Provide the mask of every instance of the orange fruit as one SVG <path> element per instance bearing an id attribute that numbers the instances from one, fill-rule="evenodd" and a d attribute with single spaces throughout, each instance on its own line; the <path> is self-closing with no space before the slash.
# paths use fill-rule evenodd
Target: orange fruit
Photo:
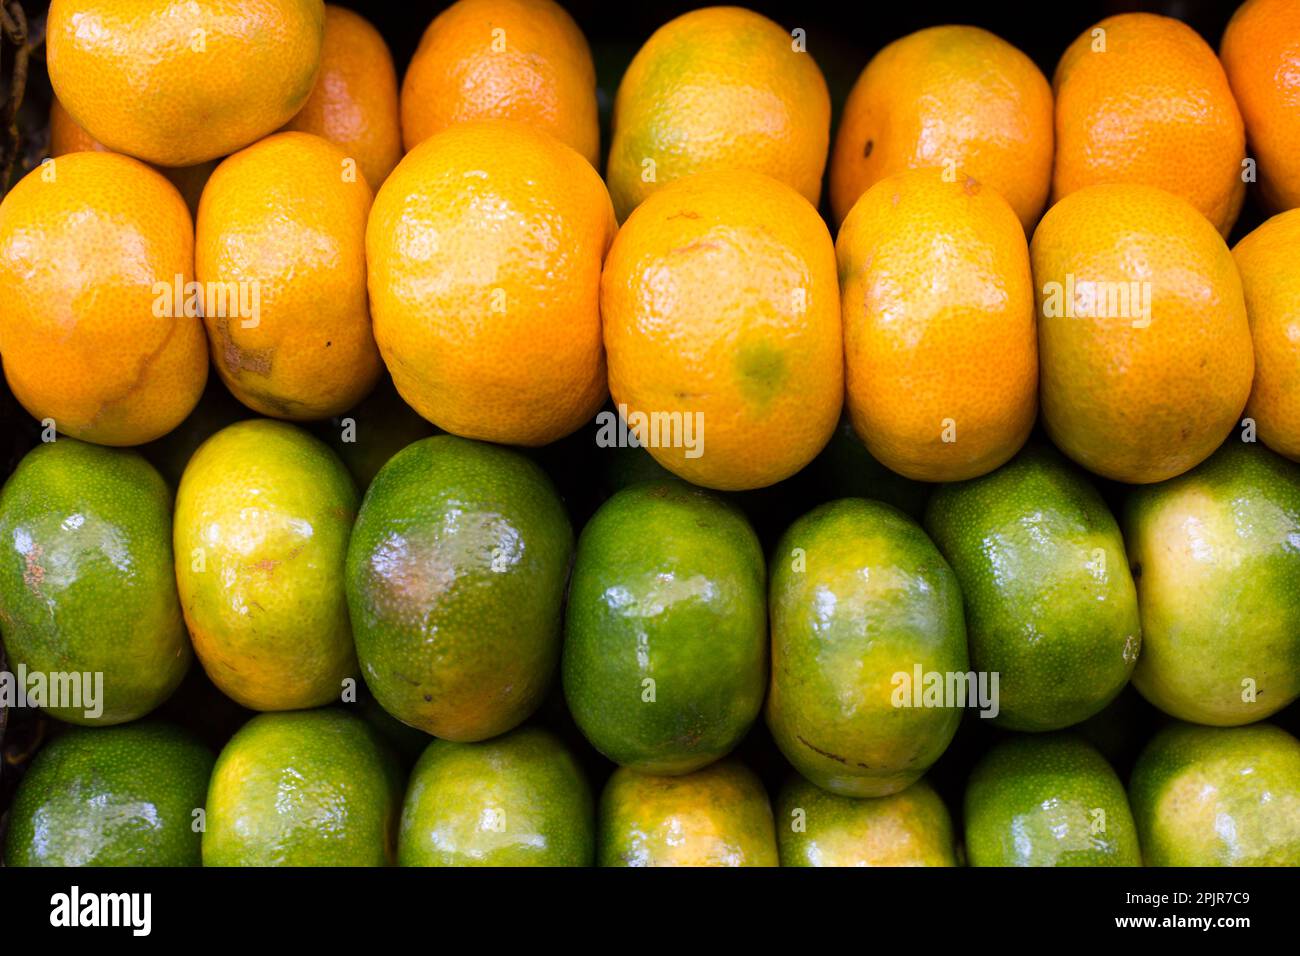
<path id="1" fill-rule="evenodd" d="M 1011 205 L 1028 233 L 1042 213 L 1050 185 L 1053 149 L 1053 102 L 1048 82 L 1036 65 L 1020 50 L 993 34 L 977 27 L 948 25 L 924 29 L 890 43 L 872 58 L 848 95 L 831 159 L 830 178 L 831 205 L 837 221 L 842 221 L 859 196 L 879 180 L 908 168 L 939 166 L 947 169 L 951 181 L 965 181 L 968 176 L 998 191 Z"/>
<path id="2" fill-rule="evenodd" d="M 739 169 L 695 174 L 664 186 L 639 205 L 615 237 L 601 280 L 601 304 L 611 392 L 630 429 L 661 465 L 695 484 L 725 491 L 767 486 L 800 471 L 825 445 L 835 429 L 843 398 L 843 364 L 835 251 L 825 224 L 807 200 L 790 187 L 760 173 Z"/>
<path id="3" fill-rule="evenodd" d="M 373 388 L 382 368 L 371 330 L 367 300 L 364 234 L 373 193 L 341 148 L 309 133 L 286 132 L 272 135 L 224 160 L 213 173 L 200 202 L 196 239 L 196 275 L 205 292 L 205 322 L 216 370 L 230 391 L 244 404 L 265 415 L 296 420 L 324 418 L 351 408 Z"/>
<path id="4" fill-rule="evenodd" d="M 483 119 L 513 119 L 543 130 L 577 151 L 595 167 L 600 156 L 595 70 L 586 38 L 571 16 L 553 0 L 458 0 L 439 14 L 426 30 L 404 76 L 401 93 L 401 128 L 406 150 L 454 123 Z"/>
<path id="5" fill-rule="evenodd" d="M 150 0 L 53 0 L 49 9 L 46 38 L 48 69 L 54 90 L 73 118 L 109 149 L 165 166 L 188 166 L 226 155 L 279 128 L 300 109 L 312 90 L 320 57 L 324 20 L 322 0 L 193 0 L 175 5 Z"/>
<path id="6" fill-rule="evenodd" d="M 711 7 L 691 11 L 660 27 L 638 51 L 620 82 L 614 103 L 607 180 L 620 222 L 655 189 L 691 173 L 715 169 L 745 169 L 764 173 L 791 186 L 813 204 L 818 204 L 829 139 L 830 105 L 825 79 L 813 58 L 791 34 L 765 16 L 737 7 Z"/>
<path id="7" fill-rule="evenodd" d="M 1254 361 L 1241 281 L 1230 251 L 1213 226 L 1184 199 L 1146 184 L 1110 184 L 1086 187 L 1067 196 L 1046 212 L 1029 247 L 1038 297 L 1038 330 L 1042 416 L 1048 435 L 1061 450 L 1090 471 L 1129 484 L 1158 482 L 1187 471 L 1216 449 L 1236 423 L 1251 389 Z"/>
<path id="8" fill-rule="evenodd" d="M 378 192 L 365 236 L 375 338 L 397 388 L 404 400 L 429 421 L 458 436 L 531 446 L 553 442 L 590 420 L 606 398 L 606 384 L 598 299 L 601 265 L 616 227 L 608 195 L 596 171 L 579 153 L 542 131 L 512 120 L 487 120 L 450 126 L 410 151 Z"/>
<path id="9" fill-rule="evenodd" d="M 106 445 L 135 445 L 158 438 L 179 424 L 196 405 L 207 378 L 207 351 L 199 319 L 174 308 L 173 288 L 193 280 L 193 224 L 182 197 L 164 177 L 140 162 L 114 153 L 76 152 L 46 162 L 23 178 L 0 203 L 0 354 L 13 395 L 38 419 L 51 418 L 63 434 Z"/>
<path id="10" fill-rule="evenodd" d="M 105 152 L 110 150 L 84 130 L 70 115 L 55 96 L 51 101 L 49 117 L 50 138 L 48 155 L 56 157 L 72 152 L 87 151 Z M 208 178 L 218 163 L 214 160 L 192 166 L 178 167 L 154 167 L 167 178 L 181 193 L 192 216 L 196 216 L 200 196 Z"/>
<path id="11" fill-rule="evenodd" d="M 1279 211 L 1300 206 L 1300 5 L 1293 0 L 1246 0 L 1231 18 L 1221 40 L 1220 58 L 1244 120 L 1247 138 L 1258 168 L 1261 191 L 1269 206 Z"/>
<path id="12" fill-rule="evenodd" d="M 376 190 L 403 155 L 396 74 L 389 48 L 380 33 L 367 19 L 345 8 L 327 4 L 325 8 L 325 29 L 319 70 L 314 89 L 302 108 L 284 128 L 315 134 L 339 146 L 357 162 L 372 190 Z"/>
<path id="13" fill-rule="evenodd" d="M 1159 186 L 1189 201 L 1226 236 L 1236 219 L 1244 197 L 1243 162 L 1245 155 L 1244 125 L 1223 69 L 1212 49 L 1192 28 L 1175 19 L 1148 13 L 1126 13 L 1104 19 L 1078 37 L 1063 54 L 1054 75 L 1056 148 L 1052 185 L 1052 204 L 1082 188 L 1095 184 L 1126 183 Z"/>
<path id="14" fill-rule="evenodd" d="M 1254 348 L 1255 376 L 1245 415 L 1255 420 L 1259 438 L 1274 451 L 1300 462 L 1300 208 L 1272 217 L 1238 242 L 1232 251 L 1241 279 Z"/>
<path id="15" fill-rule="evenodd" d="M 855 429 L 874 458 L 905 477 L 929 481 L 957 481 L 985 474 L 1010 459 L 1028 437 L 1037 409 L 1037 365 L 1033 285 L 1025 232 L 1013 208 L 997 193 L 972 179 L 948 183 L 939 169 L 915 169 L 893 174 L 870 187 L 846 217 L 835 242 L 841 283 L 848 410 Z"/>
<path id="16" fill-rule="evenodd" d="M 49 127 L 50 133 L 49 156 L 56 157 L 72 152 L 89 151 L 105 152 L 110 150 L 88 133 L 75 121 L 62 105 L 57 96 L 52 96 L 49 116 Z"/>

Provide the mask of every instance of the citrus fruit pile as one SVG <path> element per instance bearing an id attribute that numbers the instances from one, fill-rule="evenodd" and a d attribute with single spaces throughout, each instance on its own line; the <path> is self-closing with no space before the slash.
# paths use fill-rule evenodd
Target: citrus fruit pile
<path id="1" fill-rule="evenodd" d="M 43 34 L 49 85 L 47 153 L 0 189 L 0 330 L 8 430 L 27 448 L 0 491 L 0 705 L 8 714 L 3 860 L 10 865 L 1300 865 L 1300 286 L 1300 3 L 1246 0 L 1217 47 L 1180 20 L 1143 12 L 1103 18 L 1062 50 L 1051 81 L 1032 58 L 984 28 L 939 24 L 893 40 L 857 63 L 858 81 L 835 98 L 818 63 L 819 36 L 739 7 L 699 8 L 662 24 L 607 81 L 576 19 L 551 0 L 456 0 L 431 21 L 400 76 L 385 36 L 360 13 L 312 0 L 52 0 Z"/>

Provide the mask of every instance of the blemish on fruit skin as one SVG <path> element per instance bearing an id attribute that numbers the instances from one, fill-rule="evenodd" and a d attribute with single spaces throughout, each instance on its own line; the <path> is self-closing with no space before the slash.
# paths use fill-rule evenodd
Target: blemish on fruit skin
<path id="1" fill-rule="evenodd" d="M 968 175 L 963 185 L 963 189 L 966 194 L 973 196 L 979 193 L 981 186 L 980 182 L 974 178 Z"/>
<path id="2" fill-rule="evenodd" d="M 44 578 L 44 567 L 38 562 L 44 550 L 38 545 L 33 543 L 30 549 L 24 553 L 24 563 L 23 580 L 26 588 L 38 594 Z"/>
<path id="3" fill-rule="evenodd" d="M 756 400 L 765 401 L 781 389 L 788 375 L 787 356 L 766 342 L 751 342 L 741 346 L 736 355 L 735 364 L 740 386 L 747 396 Z"/>
<path id="4" fill-rule="evenodd" d="M 667 217 L 668 221 L 681 218 L 692 220 L 697 220 L 700 218 L 700 214 L 696 212 L 687 210 L 682 210 Z"/>
<path id="5" fill-rule="evenodd" d="M 245 349 L 238 345 L 230 335 L 229 318 L 220 318 L 217 325 L 221 341 L 221 351 L 223 363 L 229 373 L 236 376 L 242 371 L 246 370 L 259 375 L 270 375 L 275 348 Z"/>
<path id="6" fill-rule="evenodd" d="M 874 145 L 874 140 L 868 139 L 866 142 L 863 153 L 863 158 L 869 158 L 873 151 Z"/>
<path id="7" fill-rule="evenodd" d="M 818 754 L 847 766 L 849 763 L 849 759 L 843 756 L 820 748 L 810 742 L 801 735 L 797 735 L 797 739 L 804 745 Z M 869 765 L 860 761 L 855 763 L 859 767 L 865 769 L 871 769 Z"/>

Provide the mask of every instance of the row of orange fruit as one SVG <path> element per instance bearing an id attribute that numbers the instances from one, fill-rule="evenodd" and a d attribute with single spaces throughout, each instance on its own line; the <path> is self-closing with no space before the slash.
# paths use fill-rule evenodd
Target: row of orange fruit
<path id="1" fill-rule="evenodd" d="M 147 442 L 176 426 L 199 400 L 210 357 L 239 400 L 265 415 L 297 420 L 327 417 L 355 405 L 386 367 L 405 401 L 436 425 L 467 438 L 542 445 L 584 426 L 611 395 L 660 463 L 701 486 L 758 488 L 798 472 L 828 441 L 845 400 L 854 426 L 877 459 L 910 478 L 951 481 L 985 473 L 1011 458 L 1040 410 L 1049 435 L 1071 457 L 1100 475 L 1131 482 L 1162 481 L 1203 461 L 1245 413 L 1264 443 L 1300 458 L 1300 285 L 1292 258 L 1300 211 L 1282 212 L 1229 251 L 1223 240 L 1256 173 L 1274 209 L 1300 205 L 1299 6 L 1286 0 L 1247 0 L 1228 27 L 1220 58 L 1191 28 L 1149 13 L 1112 16 L 1084 33 L 1062 56 L 1052 86 L 1018 49 L 976 27 L 932 27 L 889 44 L 870 61 L 849 97 L 830 159 L 830 205 L 840 226 L 835 241 L 815 209 L 830 143 L 830 98 L 805 36 L 739 7 L 697 9 L 662 26 L 635 56 L 618 89 L 606 181 L 600 178 L 594 71 L 582 32 L 552 0 L 459 0 L 432 22 L 400 87 L 381 36 L 358 15 L 308 0 L 243 4 L 229 17 L 204 2 L 167 17 L 145 0 L 54 0 L 47 25 L 54 154 L 103 146 L 116 153 L 70 152 L 31 172 L 0 204 L 0 351 L 12 390 L 28 410 L 70 435 L 117 446 Z M 703 443 L 681 441 L 686 420 L 699 420 Z"/>

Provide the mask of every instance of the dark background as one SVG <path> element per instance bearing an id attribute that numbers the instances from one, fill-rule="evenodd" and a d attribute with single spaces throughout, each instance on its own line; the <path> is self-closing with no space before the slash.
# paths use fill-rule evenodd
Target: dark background
<path id="1" fill-rule="evenodd" d="M 1195 27 L 1215 49 L 1238 0 L 1169 0 L 1153 2 L 1114 0 L 1049 3 L 956 3 L 915 0 L 885 4 L 763 0 L 740 4 L 767 15 L 788 29 L 805 28 L 809 50 L 826 76 L 833 105 L 832 137 L 848 90 L 873 54 L 890 41 L 924 27 L 947 23 L 974 24 L 994 32 L 1026 52 L 1051 80 L 1057 59 L 1073 39 L 1098 20 L 1115 13 L 1140 9 L 1175 16 Z M 589 39 L 597 66 L 603 149 L 609 147 L 609 109 L 620 77 L 634 53 L 659 25 L 706 2 L 608 2 L 604 0 L 563 0 Z M 613 488 L 611 474 L 626 466 L 625 453 L 595 449 L 588 429 L 535 453 L 561 489 L 577 531 Z M 823 469 L 810 466 L 804 473 L 769 489 L 734 496 L 750 517 L 768 549 L 791 520 L 825 500 L 849 493 Z M 1129 688 L 1113 706 L 1078 728 L 1102 750 L 1125 779 L 1137 752 L 1164 718 Z M 188 680 L 159 714 L 194 729 L 216 749 L 250 714 L 215 691 L 196 662 Z M 1000 732 L 969 713 L 952 745 L 928 776 L 946 801 L 960 832 L 962 791 L 971 766 Z M 350 1 L 340 4 L 361 12 L 381 30 L 391 47 L 400 78 L 428 22 L 448 4 Z M 0 815 L 7 808 L 17 778 L 57 723 L 29 710 L 11 713 L 7 735 L 1 713 Z M 49 90 L 41 49 L 34 53 L 26 98 L 19 116 L 23 147 L 20 175 L 44 157 Z M 24 451 L 38 440 L 35 425 L 0 382 L 0 479 L 8 475 Z M 790 771 L 760 720 L 740 749 L 740 756 L 763 776 L 773 793 Z M 611 767 L 582 740 L 568 716 L 557 688 L 537 719 L 562 733 L 586 760 L 597 793 Z M 1234 242 L 1264 218 L 1250 197 L 1230 241 Z M 1299 703 L 1273 718 L 1292 733 L 1300 732 Z M 38 37 L 46 3 L 23 4 Z M 419 735 L 398 742 L 411 758 L 421 743 Z M 1114 504 L 1122 490 L 1099 480 L 1103 492 Z"/>

